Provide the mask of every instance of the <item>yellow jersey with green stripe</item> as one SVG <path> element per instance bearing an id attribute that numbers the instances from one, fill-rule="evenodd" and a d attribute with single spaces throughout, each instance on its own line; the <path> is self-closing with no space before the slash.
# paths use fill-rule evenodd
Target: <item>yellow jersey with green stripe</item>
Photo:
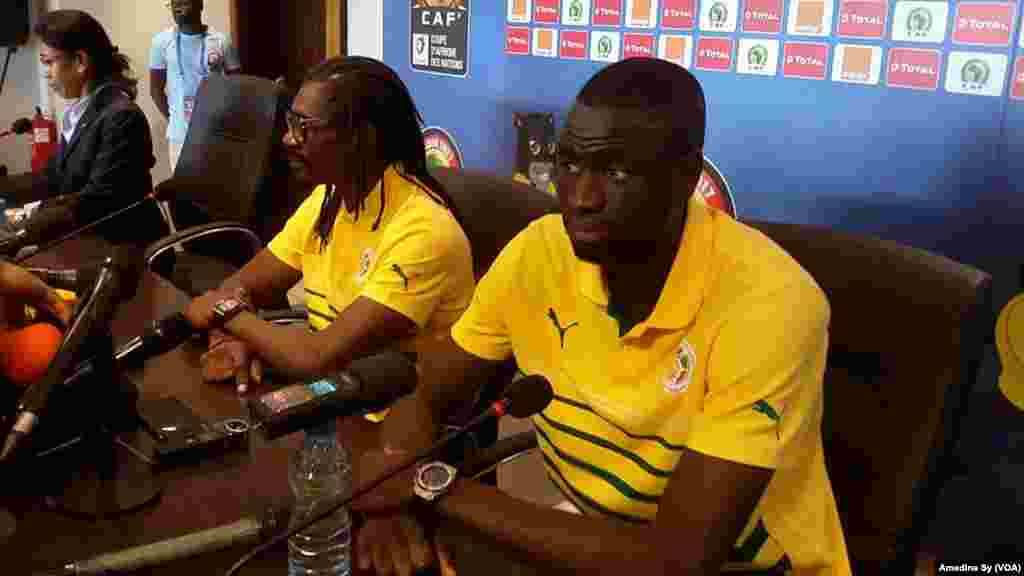
<path id="1" fill-rule="evenodd" d="M 1001 365 L 1001 372 L 999 380 L 999 387 L 1002 394 L 1020 410 L 1024 410 L 1024 294 L 1020 294 L 1010 301 L 1004 308 L 999 317 L 996 330 L 996 343 Z"/>
<path id="2" fill-rule="evenodd" d="M 326 192 L 325 186 L 317 187 L 292 216 L 283 229 L 269 244 L 269 250 L 284 263 L 302 273 L 310 325 L 315 330 L 323 330 L 358 297 L 366 297 L 405 316 L 415 323 L 416 331 L 399 344 L 404 351 L 416 352 L 423 338 L 446 337 L 451 326 L 469 305 L 475 285 L 469 241 L 449 210 L 428 195 L 424 187 L 392 166 L 385 172 L 382 179 L 366 199 L 364 208 L 357 216 L 344 209 L 339 210 L 328 244 L 324 248 L 314 230 Z"/>
<path id="3" fill-rule="evenodd" d="M 610 301 L 600 267 L 576 259 L 561 217 L 555 214 L 535 221 L 507 245 L 478 286 L 471 306 L 451 331 L 456 342 L 471 354 L 496 361 L 514 356 L 524 374 L 545 374 L 555 389 L 555 399 L 533 422 L 549 476 L 580 511 L 629 523 L 651 522 L 684 447 L 712 456 L 775 471 L 772 480 L 735 546 L 726 569 L 765 570 L 787 567 L 800 574 L 849 575 L 851 571 L 836 505 L 825 465 L 821 433 L 823 404 L 822 387 L 830 309 L 819 286 L 791 257 L 764 235 L 694 198 L 690 202 L 681 246 L 652 314 L 637 326 L 622 326 L 616 303 Z"/>

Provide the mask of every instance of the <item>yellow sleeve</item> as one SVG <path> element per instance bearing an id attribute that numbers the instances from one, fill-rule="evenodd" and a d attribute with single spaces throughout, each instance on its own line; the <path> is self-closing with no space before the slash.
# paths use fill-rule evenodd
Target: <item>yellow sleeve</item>
<path id="1" fill-rule="evenodd" d="M 1000 315 L 996 329 L 996 343 L 1001 365 L 1001 371 L 999 379 L 999 388 L 1003 395 L 1019 409 L 1024 410 L 1024 293 L 1016 297 L 1007 304 Z"/>
<path id="2" fill-rule="evenodd" d="M 806 450 L 820 429 L 823 409 L 822 384 L 827 346 L 830 310 L 824 294 L 814 284 L 793 286 L 755 297 L 745 305 L 741 304 L 733 316 L 722 327 L 710 355 L 705 403 L 702 410 L 692 420 L 686 445 L 692 450 L 723 459 L 769 469 L 784 467 Z"/>
<path id="3" fill-rule="evenodd" d="M 400 313 L 410 319 L 421 329 L 425 327 L 431 316 L 445 297 L 457 286 L 457 282 L 467 275 L 472 276 L 472 260 L 468 239 L 452 215 L 429 198 L 415 198 L 408 201 L 417 203 L 406 208 L 391 221 L 379 245 L 376 265 L 362 288 L 361 295 Z"/>
<path id="4" fill-rule="evenodd" d="M 524 294 L 515 294 L 519 276 L 524 272 L 521 264 L 527 234 L 534 228 L 533 224 L 515 236 L 502 250 L 478 284 L 469 307 L 452 328 L 452 338 L 466 352 L 487 360 L 502 361 L 511 358 L 513 351 L 510 331 L 505 314 Z"/>
<path id="5" fill-rule="evenodd" d="M 325 192 L 325 186 L 318 186 L 306 199 L 289 219 L 282 230 L 269 243 L 268 248 L 272 254 L 289 266 L 297 270 L 302 271 L 302 258 L 309 240 L 318 218 Z"/>

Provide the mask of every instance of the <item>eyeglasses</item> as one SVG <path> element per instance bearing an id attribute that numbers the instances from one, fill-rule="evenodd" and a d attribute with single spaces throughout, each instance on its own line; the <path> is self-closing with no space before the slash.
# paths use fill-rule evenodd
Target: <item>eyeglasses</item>
<path id="1" fill-rule="evenodd" d="M 289 133 L 295 143 L 301 145 L 305 143 L 307 139 L 307 127 L 326 127 L 330 126 L 330 121 L 323 119 L 304 115 L 292 110 L 287 110 L 285 116 L 285 118 Z"/>

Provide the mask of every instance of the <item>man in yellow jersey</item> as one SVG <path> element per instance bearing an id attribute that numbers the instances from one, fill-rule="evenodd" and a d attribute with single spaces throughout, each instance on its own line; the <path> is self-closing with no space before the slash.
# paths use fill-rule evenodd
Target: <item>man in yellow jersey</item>
<path id="1" fill-rule="evenodd" d="M 285 140 L 293 169 L 303 180 L 320 183 L 266 248 L 221 287 L 192 301 L 185 315 L 197 329 L 220 329 L 203 360 L 205 378 L 216 381 L 236 375 L 239 392 L 244 392 L 248 383 L 250 353 L 275 369 L 295 377 L 321 376 L 345 367 L 351 360 L 396 343 L 413 352 L 424 339 L 446 336 L 450 326 L 469 304 L 474 286 L 470 248 L 444 189 L 427 171 L 420 116 L 407 89 L 395 72 L 379 61 L 356 57 L 330 59 L 310 71 L 288 114 L 288 131 Z M 299 278 L 303 279 L 311 330 L 270 325 L 247 309 L 277 301 Z"/>
<path id="2" fill-rule="evenodd" d="M 430 362 L 444 362 L 448 378 L 399 404 L 381 427 L 385 452 L 414 452 L 435 439 L 449 411 L 468 404 L 494 364 L 513 356 L 524 374 L 544 374 L 554 387 L 555 400 L 533 420 L 548 475 L 582 514 L 574 514 L 523 502 L 437 465 L 427 467 L 431 481 L 414 486 L 413 473 L 389 482 L 354 506 L 368 514 L 389 513 L 426 500 L 433 510 L 524 554 L 546 570 L 555 565 L 577 574 L 716 575 L 720 569 L 848 576 L 851 570 L 821 445 L 822 389 L 830 310 L 825 296 L 808 273 L 768 238 L 692 197 L 701 171 L 705 126 L 704 95 L 696 79 L 682 67 L 655 59 L 631 59 L 604 68 L 581 89 L 558 141 L 558 188 L 562 214 L 538 219 L 508 244 L 479 284 L 470 307 L 451 330 L 457 347 L 447 359 L 432 355 Z M 407 575 L 412 553 L 403 553 L 400 537 L 375 528 L 371 520 L 357 535 L 356 552 L 364 569 Z M 372 477 L 374 462 L 366 458 L 358 464 L 361 483 Z"/>

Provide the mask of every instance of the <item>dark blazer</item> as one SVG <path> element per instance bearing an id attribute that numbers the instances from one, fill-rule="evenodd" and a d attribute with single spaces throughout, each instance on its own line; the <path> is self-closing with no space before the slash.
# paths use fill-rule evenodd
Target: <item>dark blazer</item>
<path id="1" fill-rule="evenodd" d="M 117 84 L 109 84 L 94 95 L 69 142 L 64 142 L 62 135 L 59 146 L 43 174 L 32 176 L 7 189 L 8 195 L 16 204 L 44 199 L 40 210 L 53 209 L 60 205 L 74 204 L 81 223 L 87 223 L 141 199 L 153 189 L 151 170 L 155 163 L 149 124 L 142 110 L 133 102 L 126 89 Z M 155 203 L 147 203 L 96 228 L 96 233 L 113 243 L 145 243 L 165 235 L 169 232 Z"/>

